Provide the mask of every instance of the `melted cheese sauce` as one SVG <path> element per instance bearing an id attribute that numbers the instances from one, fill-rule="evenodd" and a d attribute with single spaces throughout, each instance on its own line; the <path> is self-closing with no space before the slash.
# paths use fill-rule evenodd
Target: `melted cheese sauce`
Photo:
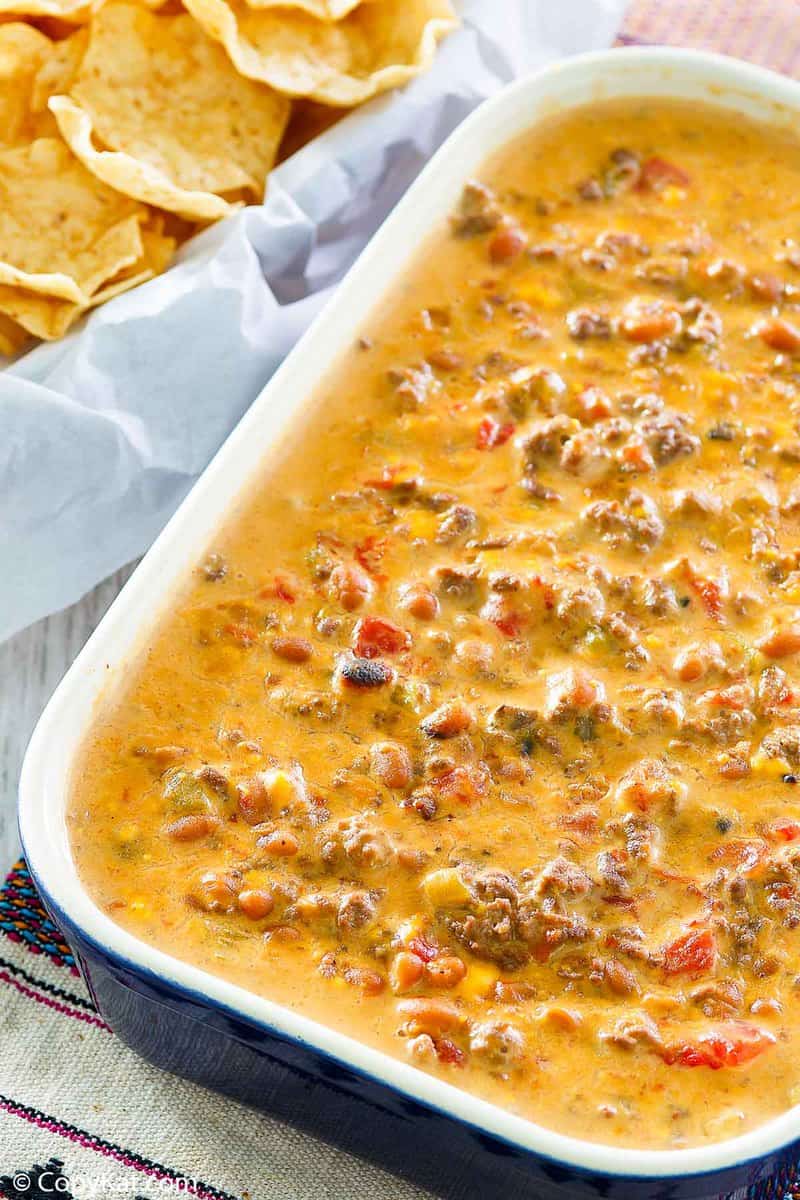
<path id="1" fill-rule="evenodd" d="M 229 520 L 95 725 L 75 774 L 69 817 L 73 851 L 86 886 L 101 908 L 138 937 L 553 1129 L 624 1146 L 682 1147 L 734 1136 L 792 1105 L 800 1089 L 800 698 L 799 429 L 800 148 L 794 139 L 711 110 L 645 101 L 592 107 L 540 126 L 491 162 L 330 377 L 284 453 Z"/>

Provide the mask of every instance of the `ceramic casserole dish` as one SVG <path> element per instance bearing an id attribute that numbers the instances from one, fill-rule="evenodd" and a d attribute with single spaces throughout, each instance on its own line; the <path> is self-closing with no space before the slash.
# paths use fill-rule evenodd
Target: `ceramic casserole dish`
<path id="1" fill-rule="evenodd" d="M 465 181 L 499 148 L 549 115 L 600 100 L 644 96 L 706 102 L 784 127 L 798 120 L 800 85 L 778 75 L 716 55 L 650 48 L 597 53 L 571 59 L 518 82 L 481 108 L 450 137 L 375 237 L 330 303 L 252 406 L 151 549 L 55 693 L 31 740 L 21 778 L 19 820 L 24 853 L 45 904 L 72 947 L 99 1011 L 119 1037 L 153 1063 L 262 1108 L 448 1196 L 532 1195 L 550 1200 L 595 1196 L 662 1200 L 783 1195 L 781 1179 L 800 1151 L 800 1118 L 795 1108 L 743 1136 L 695 1149 L 657 1151 L 614 1148 L 549 1131 L 146 944 L 113 923 L 84 890 L 70 851 L 65 814 L 75 757 L 103 694 L 121 677 L 180 581 L 202 554 L 222 518 L 282 439 L 297 413 L 407 264 L 416 247 L 451 211 Z"/>

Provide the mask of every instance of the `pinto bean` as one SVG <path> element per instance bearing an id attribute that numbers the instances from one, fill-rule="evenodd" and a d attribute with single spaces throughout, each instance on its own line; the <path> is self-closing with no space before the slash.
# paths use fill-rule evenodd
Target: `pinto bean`
<path id="1" fill-rule="evenodd" d="M 307 661 L 312 657 L 313 651 L 312 643 L 308 639 L 297 636 L 278 636 L 273 639 L 271 645 L 274 653 L 287 661 L 299 664 Z"/>
<path id="2" fill-rule="evenodd" d="M 370 762 L 372 774 L 385 786 L 391 789 L 402 789 L 408 787 L 413 777 L 413 769 L 409 752 L 397 742 L 386 741 L 374 743 L 370 749 Z"/>
<path id="3" fill-rule="evenodd" d="M 800 625 L 793 625 L 775 630 L 760 641 L 758 647 L 768 658 L 779 659 L 793 655 L 800 651 Z"/>
<path id="4" fill-rule="evenodd" d="M 692 682 L 704 677 L 710 670 L 723 670 L 725 666 L 725 661 L 719 646 L 712 641 L 704 645 L 698 644 L 691 644 L 677 654 L 673 663 L 673 669 L 678 677 L 685 682 Z"/>
<path id="5" fill-rule="evenodd" d="M 405 1018 L 410 1028 L 408 1032 L 434 1034 L 462 1029 L 467 1023 L 467 1018 L 455 1004 L 446 1000 L 427 998 L 401 1000 L 397 1006 L 398 1013 Z"/>
<path id="6" fill-rule="evenodd" d="M 441 347 L 433 350 L 427 355 L 427 361 L 433 368 L 444 371 L 458 371 L 464 364 L 464 360 L 462 356 L 454 351 L 450 350 L 445 347 Z"/>
<path id="7" fill-rule="evenodd" d="M 638 990 L 636 978 L 632 972 L 616 959 L 609 959 L 604 965 L 604 977 L 609 990 L 614 994 L 620 996 L 630 995 Z"/>
<path id="8" fill-rule="evenodd" d="M 275 901 L 271 893 L 263 889 L 246 889 L 239 894 L 238 901 L 239 907 L 246 916 L 253 920 L 259 920 L 268 916 L 273 910 Z"/>
<path id="9" fill-rule="evenodd" d="M 650 343 L 675 336 L 682 330 L 682 320 L 680 314 L 674 308 L 657 301 L 646 303 L 634 301 L 627 306 L 620 325 L 620 330 L 625 338 L 636 343 Z"/>
<path id="10" fill-rule="evenodd" d="M 423 977 L 425 965 L 422 959 L 412 952 L 402 951 L 394 957 L 390 971 L 390 985 L 395 992 L 402 993 L 411 990 Z"/>
<path id="11" fill-rule="evenodd" d="M 421 722 L 421 728 L 427 736 L 444 739 L 454 737 L 469 730 L 474 723 L 474 714 L 468 705 L 460 700 L 453 700 L 443 704 Z"/>
<path id="12" fill-rule="evenodd" d="M 188 893 L 187 900 L 192 906 L 208 912 L 232 912 L 237 902 L 236 881 L 230 875 L 212 871 L 203 874 L 198 884 Z"/>
<path id="13" fill-rule="evenodd" d="M 334 595 L 346 611 L 355 611 L 364 605 L 369 599 L 373 592 L 373 584 L 366 572 L 356 565 L 351 563 L 347 564 L 342 563 L 336 566 L 333 570 L 330 577 L 330 584 Z"/>
<path id="14" fill-rule="evenodd" d="M 784 318 L 776 317 L 767 317 L 756 322 L 752 329 L 752 333 L 758 336 L 769 347 L 779 352 L 792 355 L 800 351 L 800 329 L 795 325 Z"/>
<path id="15" fill-rule="evenodd" d="M 512 262 L 522 254 L 527 244 L 527 235 L 517 226 L 509 225 L 497 232 L 492 238 L 489 244 L 488 251 L 490 261 L 494 264 L 500 265 Z"/>
<path id="16" fill-rule="evenodd" d="M 183 842 L 189 842 L 198 840 L 208 836 L 216 831 L 220 825 L 220 818 L 215 814 L 207 813 L 190 814 L 180 818 L 167 826 L 164 832 L 174 841 Z"/>
<path id="17" fill-rule="evenodd" d="M 402 607 L 418 620 L 430 621 L 436 618 L 439 613 L 440 607 L 438 598 L 430 588 L 422 584 L 409 584 L 402 588 L 400 594 L 400 600 Z"/>
<path id="18" fill-rule="evenodd" d="M 466 975 L 466 967 L 463 961 L 458 956 L 441 956 L 425 965 L 425 980 L 432 987 L 447 989 L 457 986 Z"/>
<path id="19" fill-rule="evenodd" d="M 291 857 L 298 853 L 299 847 L 298 838 L 289 830 L 283 830 L 277 829 L 258 840 L 258 846 L 271 856 L 276 857 Z"/>

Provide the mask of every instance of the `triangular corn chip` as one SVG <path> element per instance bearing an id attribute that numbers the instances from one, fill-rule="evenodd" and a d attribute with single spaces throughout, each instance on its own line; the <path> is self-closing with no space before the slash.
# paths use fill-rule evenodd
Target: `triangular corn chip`
<path id="1" fill-rule="evenodd" d="M 73 81 L 88 46 L 88 28 L 80 28 L 68 37 L 51 44 L 50 52 L 39 68 L 34 79 L 31 97 L 31 110 L 37 114 L 44 114 L 51 123 L 56 137 L 56 124 L 48 110 L 48 100 L 51 95 L 66 92 Z"/>
<path id="2" fill-rule="evenodd" d="M 50 39 L 33 27 L 21 21 L 0 25 L 0 146 L 7 147 L 28 144 L 37 134 L 33 113 L 33 96 L 37 74 L 49 58 L 53 50 L 53 44 Z"/>
<path id="3" fill-rule="evenodd" d="M 101 4 L 103 0 L 0 0 L 0 14 L 11 13 L 23 18 L 53 18 L 71 23 L 82 23 L 89 19 L 92 11 Z"/>
<path id="4" fill-rule="evenodd" d="M 223 44 L 239 73 L 289 95 L 303 96 L 336 106 L 355 105 L 384 90 L 404 83 L 430 66 L 438 41 L 459 24 L 449 0 L 378 0 L 362 4 L 339 22 L 321 21 L 298 9 L 254 9 L 237 0 L 185 0 L 186 8 L 211 36 Z"/>
<path id="5" fill-rule="evenodd" d="M 148 226 L 139 229 L 141 253 L 137 259 L 129 263 L 111 277 L 83 303 L 77 303 L 15 287 L 0 286 L 0 353 L 11 353 L 3 348 L 10 339 L 10 330 L 19 329 L 25 339 L 31 334 L 41 339 L 50 340 L 63 336 L 75 321 L 87 311 L 152 278 L 166 269 L 172 258 L 177 244 L 174 236 L 163 232 L 163 216 L 156 213 Z M 4 330 L 9 330 L 9 337 L 4 339 Z M 129 218 L 136 221 L 139 228 L 139 218 Z"/>
<path id="6" fill-rule="evenodd" d="M 48 295 L 28 291 L 22 288 L 0 285 L 0 314 L 4 315 L 35 337 L 47 340 L 52 340 L 62 337 L 81 313 L 84 306 Z"/>
<path id="7" fill-rule="evenodd" d="M 157 15 L 134 3 L 108 3 L 91 21 L 89 47 L 67 96 L 52 96 L 49 106 L 68 145 L 89 171 L 109 186 L 134 198 L 196 220 L 214 220 L 229 214 L 232 202 L 245 198 L 260 199 L 289 115 L 290 103 L 268 87 L 240 77 L 220 47 L 187 15 Z"/>
<path id="8" fill-rule="evenodd" d="M 140 225 L 148 210 L 106 187 L 85 170 L 64 144 L 54 139 L 39 138 L 28 146 L 0 152 L 0 283 L 83 305 L 101 285 L 142 256 Z M 27 322 L 11 314 L 28 328 Z"/>
<path id="9" fill-rule="evenodd" d="M 257 9 L 264 9 L 277 7 L 301 9 L 320 20 L 337 21 L 347 15 L 360 4 L 363 0 L 246 0 L 249 7 Z"/>
<path id="10" fill-rule="evenodd" d="M 0 312 L 0 356 L 10 358 L 18 354 L 30 339 L 29 333 L 12 318 Z"/>

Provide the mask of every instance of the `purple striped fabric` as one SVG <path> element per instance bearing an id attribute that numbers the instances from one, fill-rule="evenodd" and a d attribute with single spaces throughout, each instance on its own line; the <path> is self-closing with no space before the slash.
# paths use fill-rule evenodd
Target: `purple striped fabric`
<path id="1" fill-rule="evenodd" d="M 632 0 L 617 38 L 619 45 L 665 44 L 717 51 L 766 66 L 789 75 L 800 76 L 800 0 Z"/>

